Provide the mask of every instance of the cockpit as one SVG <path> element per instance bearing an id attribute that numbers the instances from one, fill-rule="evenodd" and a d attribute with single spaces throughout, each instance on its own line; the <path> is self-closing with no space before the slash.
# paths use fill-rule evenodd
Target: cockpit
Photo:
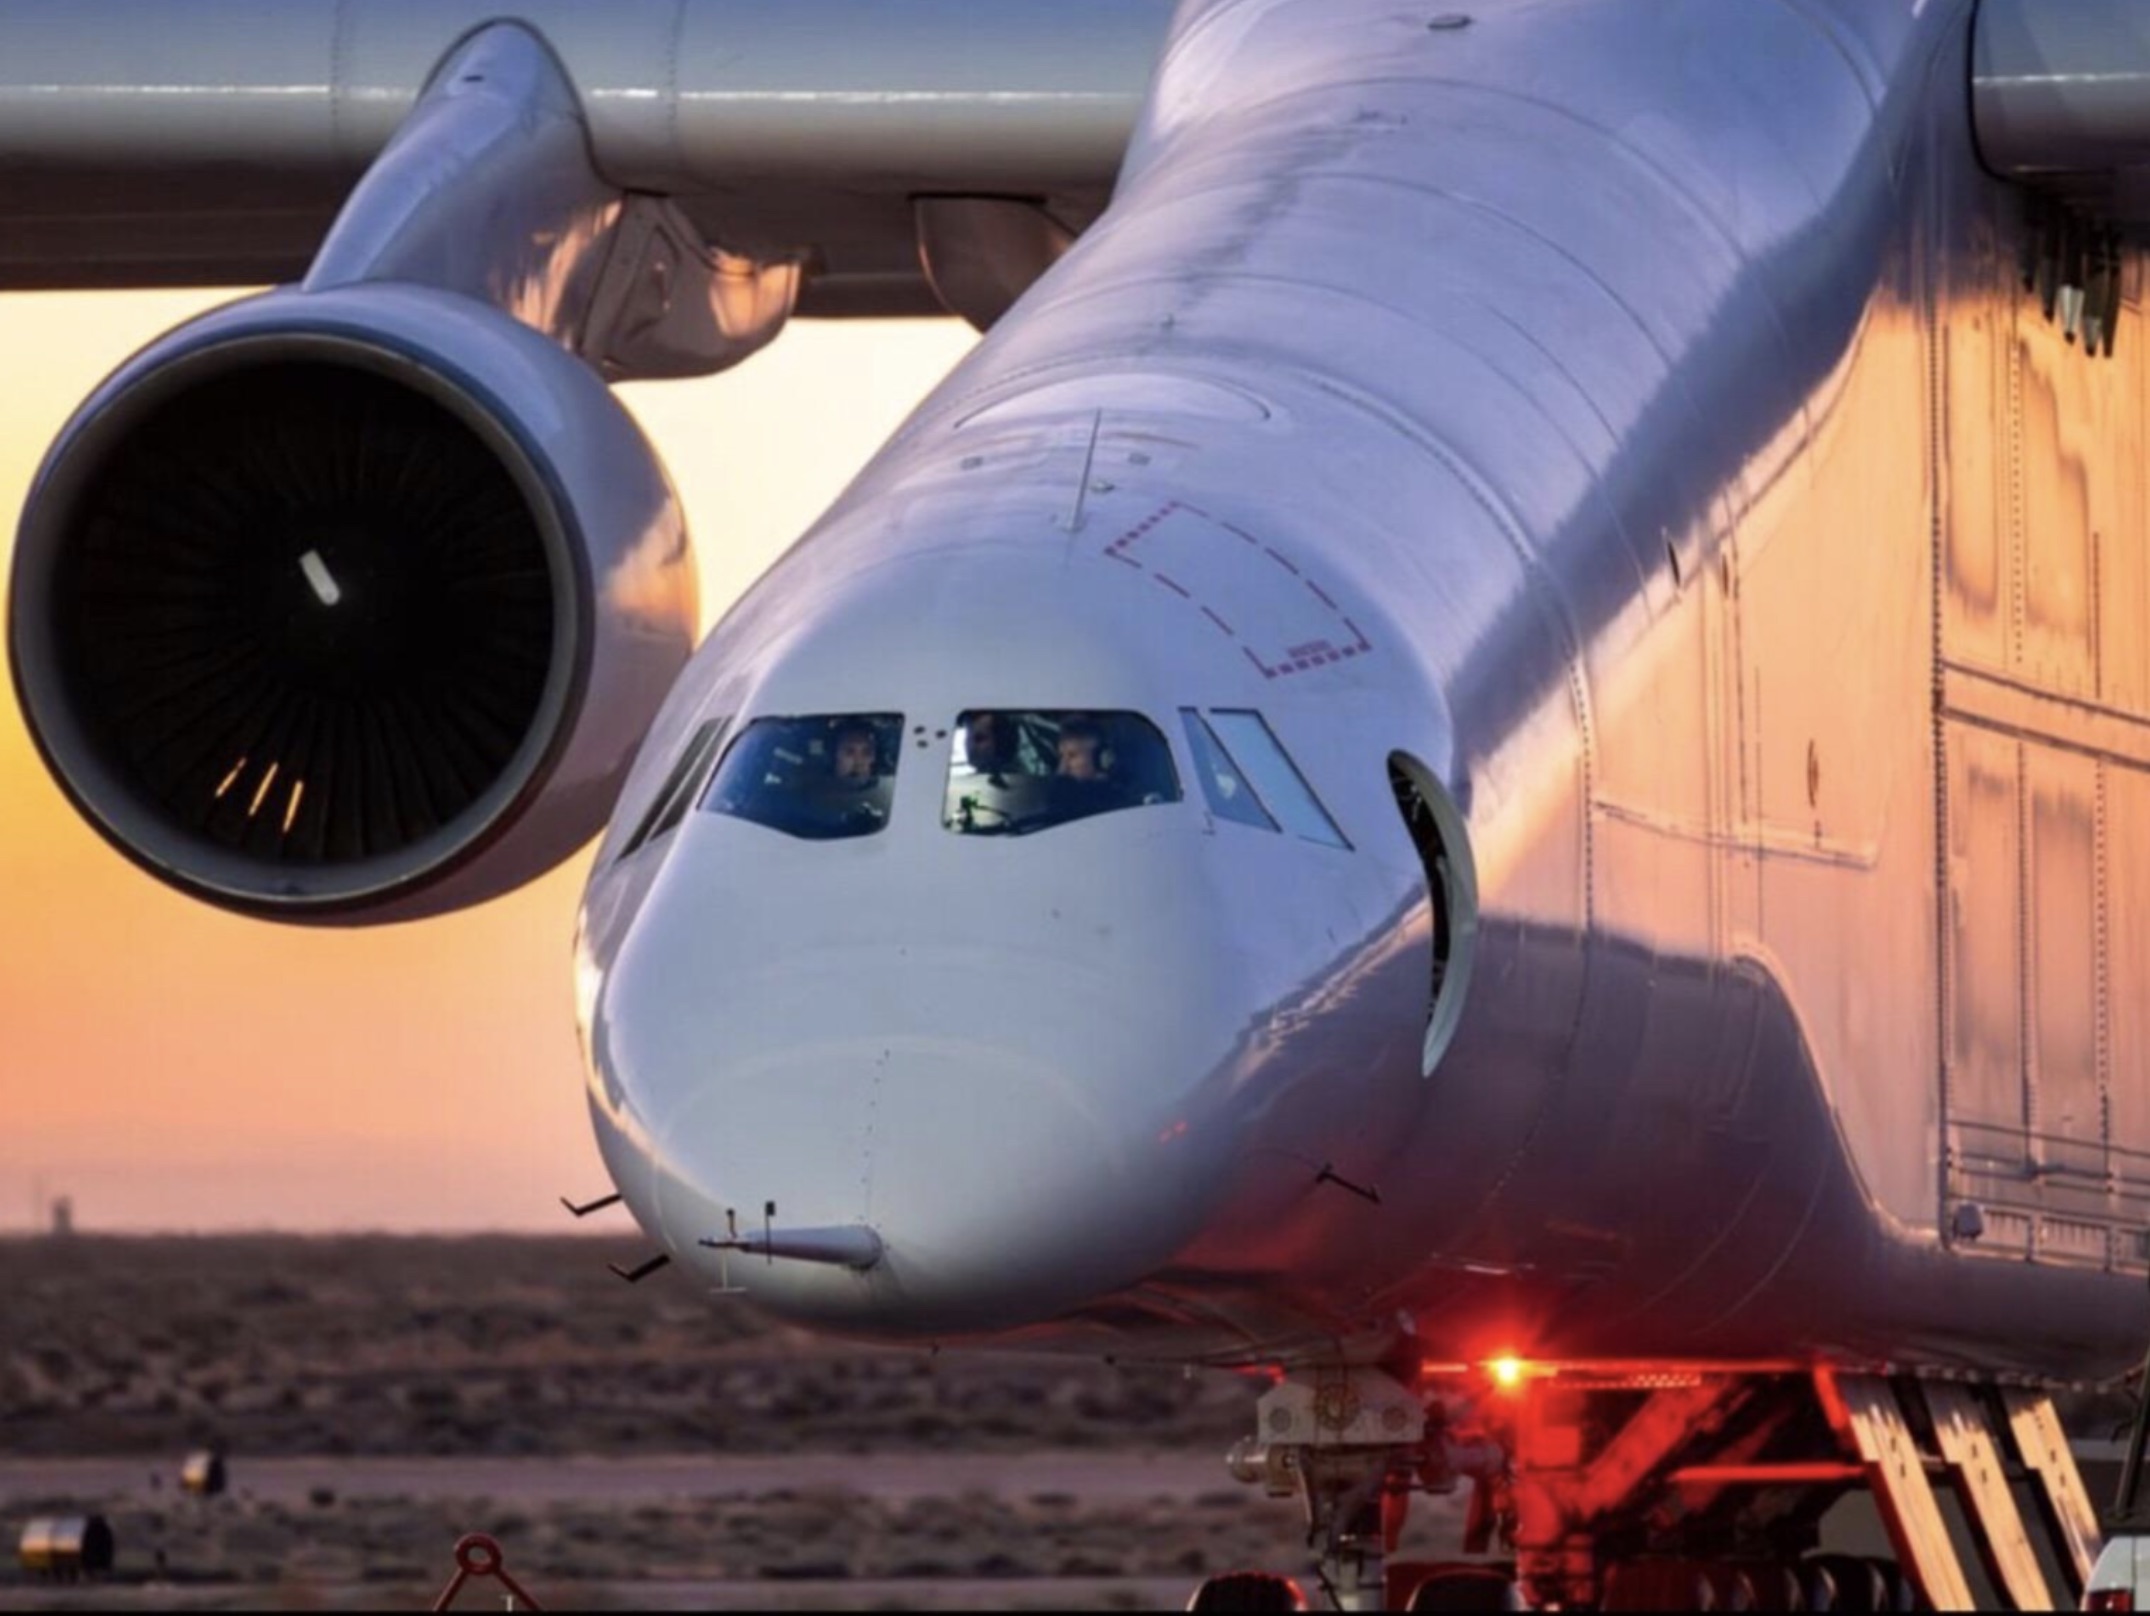
<path id="1" fill-rule="evenodd" d="M 902 717 L 894 713 L 757 719 L 737 738 L 713 777 L 704 805 L 706 811 L 746 820 L 805 840 L 832 841 L 873 835 L 888 826 L 902 741 Z"/>
<path id="2" fill-rule="evenodd" d="M 943 825 L 959 835 L 1022 836 L 1109 812 L 1180 802 L 1183 793 L 1169 745 L 1154 723 L 1134 713 L 980 708 L 963 714 L 932 738 L 949 742 Z M 749 821 L 802 839 L 825 841 L 874 835 L 889 824 L 905 737 L 901 714 L 853 713 L 757 719 L 740 732 L 718 765 L 702 803 L 705 811 Z"/>
<path id="3" fill-rule="evenodd" d="M 982 707 L 960 713 L 946 730 L 911 726 L 897 713 L 844 713 L 755 719 L 734 735 L 711 771 L 729 726 L 722 718 L 703 723 L 621 857 L 670 831 L 699 792 L 703 811 L 748 821 L 806 841 L 830 841 L 873 836 L 891 823 L 897 776 L 906 751 L 946 750 L 942 827 L 961 836 L 1023 836 L 1111 813 L 1181 802 L 1185 796 L 1172 748 L 1155 722 L 1134 712 Z M 1201 793 L 1214 819 L 1349 850 L 1350 845 L 1258 713 L 1185 709 L 1180 713 Z"/>
<path id="4" fill-rule="evenodd" d="M 943 815 L 943 827 L 962 835 L 1019 835 L 1035 833 L 1105 813 L 1178 802 L 1183 792 L 1164 736 L 1146 719 L 1134 713 L 983 709 L 960 714 L 953 736 Z"/>

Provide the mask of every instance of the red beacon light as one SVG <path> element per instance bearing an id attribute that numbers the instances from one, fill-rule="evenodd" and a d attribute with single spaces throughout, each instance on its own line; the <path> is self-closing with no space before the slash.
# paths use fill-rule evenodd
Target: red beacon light
<path id="1" fill-rule="evenodd" d="M 1502 1355 L 1488 1361 L 1484 1367 L 1494 1386 L 1504 1393 L 1514 1392 L 1521 1389 L 1529 1373 L 1529 1367 L 1522 1358 L 1512 1355 Z"/>

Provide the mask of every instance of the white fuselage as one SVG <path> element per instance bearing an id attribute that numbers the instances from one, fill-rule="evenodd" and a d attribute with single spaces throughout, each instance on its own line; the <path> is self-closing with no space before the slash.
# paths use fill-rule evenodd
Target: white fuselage
<path id="1" fill-rule="evenodd" d="M 2045 537 L 1962 537 L 2009 396 L 1953 393 L 1973 333 L 2052 373 L 2050 457 L 2095 459 L 2143 542 L 2140 457 L 2099 458 L 2142 432 L 2144 369 L 2131 341 L 2099 372 L 2011 289 L 2021 203 L 1976 169 L 1961 106 L 1968 5 L 1515 4 L 1447 30 L 1381 0 L 1226 0 L 1185 8 L 1113 207 L 713 634 L 656 726 L 591 883 L 578 952 L 599 1140 L 629 1205 L 666 1247 L 787 1317 L 862 1336 L 978 1337 L 1211 1359 L 1379 1353 L 1413 1332 L 1428 1352 L 1889 1356 L 2067 1373 L 2113 1364 L 2140 1345 L 2141 1203 L 2114 1187 L 2064 1212 L 2048 1136 L 2128 1184 L 2138 1099 L 2018 1120 L 1963 1109 L 1979 1061 L 2038 1065 L 2019 1015 L 2008 1054 L 1966 1002 L 2037 999 L 2052 1039 L 2112 1047 L 2106 1001 L 2043 993 L 2028 955 L 1972 990 L 1953 904 L 1979 823 L 2045 811 L 1981 798 L 1982 747 L 2089 762 L 2092 795 L 2136 789 L 2128 751 L 2075 733 L 2092 704 L 2150 715 L 2150 688 L 2045 683 L 2046 652 L 1978 670 L 1955 557 Z M 702 809 L 630 845 L 699 725 L 838 714 L 900 714 L 904 736 L 884 830 L 825 842 Z M 1028 835 L 968 836 L 944 823 L 960 715 L 985 708 L 1143 715 L 1171 742 L 1183 795 Z M 1239 822 L 1203 790 L 1186 714 L 1259 713 L 1341 836 Z M 870 1229 L 880 1256 L 865 1268 L 700 1247 L 764 1230 Z M 1936 693 L 1959 664 L 1990 686 L 2046 691 L 2045 730 Z M 1438 863 L 1398 813 L 1399 769 L 1442 823 Z M 2083 1093 L 2144 1091 L 2136 1047 Z M 1990 876 L 2012 926 L 2031 881 Z M 2082 925 L 2106 949 L 2102 887 Z M 2056 1063 L 2039 1094 L 2076 1094 Z"/>

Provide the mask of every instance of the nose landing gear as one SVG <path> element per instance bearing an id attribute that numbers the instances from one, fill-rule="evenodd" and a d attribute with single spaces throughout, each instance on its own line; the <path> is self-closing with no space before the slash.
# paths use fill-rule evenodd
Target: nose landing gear
<path id="1" fill-rule="evenodd" d="M 1234 1476 L 1277 1497 L 1297 1497 L 1303 1507 L 1320 1590 L 1332 1608 L 1346 1612 L 1393 1609 L 1389 1559 L 1398 1545 L 1414 1491 L 1452 1492 L 1462 1476 L 1497 1474 L 1502 1456 L 1489 1444 L 1456 1443 L 1419 1395 L 1380 1371 L 1340 1368 L 1280 1383 L 1261 1399 L 1257 1411 L 1260 1436 L 1236 1448 L 1229 1462 Z M 1224 1603 L 1251 1593 L 1251 1578 L 1214 1579 L 1198 1591 L 1193 1609 L 1306 1608 Z M 1460 1567 L 1450 1576 L 1427 1579 L 1454 1598 L 1468 1584 L 1483 1596 L 1484 1568 Z M 1412 1608 L 1445 1609 L 1502 1608 L 1506 1605 L 1437 1603 Z"/>

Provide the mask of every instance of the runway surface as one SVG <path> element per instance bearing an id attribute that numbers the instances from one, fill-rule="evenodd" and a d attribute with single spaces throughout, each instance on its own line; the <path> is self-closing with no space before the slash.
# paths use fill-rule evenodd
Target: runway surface
<path id="1" fill-rule="evenodd" d="M 851 1456 L 832 1454 L 580 1459 L 537 1462 L 495 1458 L 271 1459 L 233 1462 L 232 1492 L 240 1497 L 289 1505 L 305 1504 L 318 1490 L 329 1489 L 344 1499 L 484 1499 L 499 1505 L 702 1498 L 767 1498 L 782 1494 L 841 1493 L 897 1503 L 982 1493 L 1016 1500 L 1063 1495 L 1088 1502 L 1113 1503 L 1251 1496 L 1227 1475 L 1221 1456 L 1049 1452 L 1032 1455 Z M 0 1511 L 45 1497 L 142 1496 L 154 1474 L 166 1490 L 176 1489 L 176 1466 L 168 1461 L 111 1458 L 88 1460 L 0 1460 Z"/>
<path id="2" fill-rule="evenodd" d="M 204 1502 L 181 1494 L 170 1458 L 0 1459 L 0 1524 L 12 1530 L 41 1514 L 98 1512 L 112 1520 L 120 1546 L 118 1579 L 85 1589 L 55 1588 L 0 1571 L 0 1610 L 423 1608 L 449 1579 L 455 1539 L 473 1529 L 498 1534 L 514 1572 L 548 1608 L 753 1608 L 1146 1609 L 1178 1607 L 1205 1574 L 1253 1565 L 1290 1567 L 1300 1532 L 1296 1506 L 1231 1481 L 1218 1454 L 1044 1451 L 1026 1454 L 668 1456 L 564 1459 L 440 1458 L 279 1458 L 231 1461 L 229 1495 Z M 1454 1532 L 1445 1504 L 1424 1511 L 1421 1525 Z M 466 1607 L 491 1606 L 497 1591 L 481 1583 L 468 1591 Z"/>
<path id="3" fill-rule="evenodd" d="M 1168 1610 L 1183 1607 L 1191 1585 L 1183 1579 L 1032 1579 L 1016 1581 L 926 1582 L 919 1581 L 681 1582 L 618 1584 L 549 1584 L 545 1590 L 549 1609 L 626 1609 L 670 1611 L 729 1610 Z M 249 1610 L 275 1607 L 241 1591 L 164 1586 L 37 1591 L 0 1588 L 0 1611 L 195 1610 Z M 318 1590 L 324 1608 L 375 1609 L 400 1603 L 374 1586 Z M 459 1607 L 472 1610 L 498 1608 L 495 1594 L 482 1589 L 470 1592 Z"/>

